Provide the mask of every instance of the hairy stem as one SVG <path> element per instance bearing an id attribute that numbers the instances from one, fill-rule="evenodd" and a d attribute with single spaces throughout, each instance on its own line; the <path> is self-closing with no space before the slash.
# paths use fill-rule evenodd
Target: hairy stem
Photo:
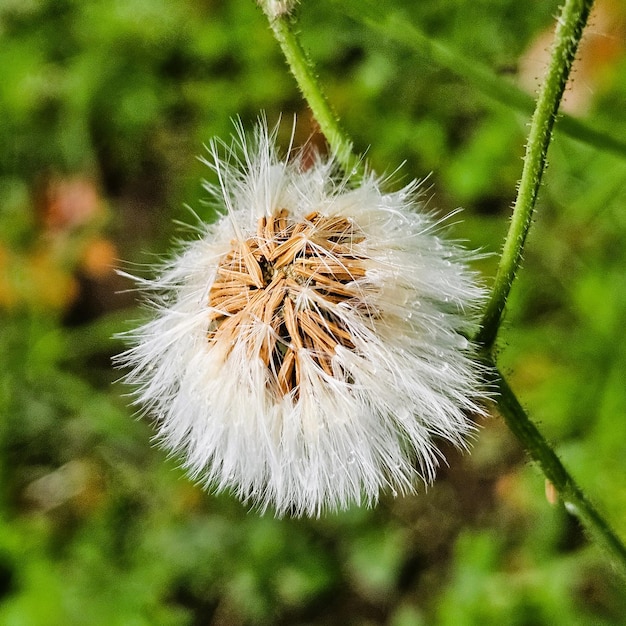
<path id="1" fill-rule="evenodd" d="M 567 0 L 557 28 L 556 39 L 546 85 L 542 88 L 532 124 L 522 178 L 510 230 L 506 241 L 493 296 L 485 314 L 483 327 L 478 336 L 487 355 L 495 339 L 505 302 L 518 266 L 545 164 L 545 158 L 557 109 L 569 74 L 579 40 L 593 0 Z M 498 392 L 497 408 L 514 434 L 559 492 L 569 512 L 578 517 L 584 526 L 626 575 L 626 548 L 607 522 L 588 499 L 567 471 L 550 445 L 530 420 L 511 389 L 488 355 L 485 359 L 486 370 L 491 372 L 491 383 Z M 352 152 L 352 142 L 342 129 L 320 87 L 311 63 L 304 52 L 295 34 L 293 22 L 285 15 L 269 16 L 271 26 L 302 92 L 337 158 L 348 175 L 362 175 L 362 164 Z"/>
<path id="2" fill-rule="evenodd" d="M 287 14 L 275 16 L 268 15 L 269 22 L 276 39 L 280 46 L 291 71 L 301 91 L 321 129 L 336 159 L 348 177 L 357 179 L 363 176 L 363 162 L 354 155 L 352 142 L 347 134 L 340 125 L 338 117 L 334 112 L 321 87 L 312 62 L 302 46 L 295 29 L 295 21 Z"/>
<path id="3" fill-rule="evenodd" d="M 521 179 L 510 226 L 504 245 L 490 299 L 485 309 L 480 330 L 475 340 L 486 348 L 491 348 L 495 341 L 509 293 L 520 264 L 526 237 L 532 221 L 532 217 L 546 162 L 546 157 L 557 112 L 593 0 L 566 0 L 558 19 L 548 72 L 540 90 L 529 133 Z"/>
<path id="4" fill-rule="evenodd" d="M 497 369 L 494 363 L 489 363 L 494 377 L 492 382 L 499 392 L 497 407 L 508 426 L 530 455 L 540 466 L 543 472 L 560 494 L 569 513 L 577 517 L 589 533 L 605 550 L 624 576 L 626 576 L 626 548 L 609 524 L 589 500 L 565 468 L 550 445 L 529 418 L 506 381 Z"/>

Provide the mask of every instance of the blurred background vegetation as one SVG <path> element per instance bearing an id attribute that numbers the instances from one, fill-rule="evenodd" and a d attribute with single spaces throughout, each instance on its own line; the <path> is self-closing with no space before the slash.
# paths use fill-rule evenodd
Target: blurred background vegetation
<path id="1" fill-rule="evenodd" d="M 128 283 L 112 270 L 126 262 L 145 264 L 166 253 L 171 239 L 184 235 L 174 220 L 192 221 L 186 205 L 208 220 L 200 180 L 209 174 L 196 158 L 213 135 L 229 138 L 234 115 L 250 125 L 263 110 L 272 124 L 283 114 L 285 144 L 296 112 L 299 142 L 316 130 L 259 10 L 251 0 L 0 0 L 0 624 L 4 626 L 309 624 L 314 625 L 617 625 L 626 623 L 626 591 L 597 548 L 589 545 L 576 522 L 545 498 L 544 481 L 496 415 L 484 421 L 469 456 L 451 450 L 435 484 L 415 497 L 383 499 L 375 510 L 357 509 L 311 521 L 260 517 L 227 495 L 214 497 L 194 486 L 165 454 L 151 445 L 152 424 L 135 419 L 109 360 L 122 347 L 110 337 L 140 317 Z M 501 336 L 500 361 L 523 402 L 574 474 L 621 534 L 626 537 L 626 172 L 626 158 L 557 134 L 524 264 Z M 492 100 L 475 85 L 344 15 L 342 7 L 359 7 L 355 0 L 301 2 L 301 32 L 330 98 L 356 143 L 380 173 L 397 169 L 396 184 L 433 172 L 431 208 L 445 214 L 463 205 L 462 220 L 449 225 L 451 235 L 492 254 L 499 251 L 521 167 L 528 117 Z M 378 0 L 378 11 L 401 13 L 430 38 L 489 68 L 501 79 L 533 91 L 543 70 L 557 1 L 486 0 L 482 2 Z M 626 141 L 626 7 L 618 0 L 599 0 L 567 99 L 566 108 L 589 125 Z M 497 261 L 496 254 L 477 265 L 489 280 Z"/>

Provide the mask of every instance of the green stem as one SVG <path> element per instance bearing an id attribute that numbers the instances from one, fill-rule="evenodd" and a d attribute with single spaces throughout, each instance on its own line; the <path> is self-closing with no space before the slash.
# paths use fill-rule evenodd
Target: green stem
<path id="1" fill-rule="evenodd" d="M 545 475 L 558 491 L 565 504 L 568 511 L 579 519 L 587 530 L 603 548 L 620 569 L 622 574 L 626 577 L 626 547 L 611 527 L 585 495 L 563 465 L 549 444 L 529 418 L 513 392 L 493 362 L 488 363 L 494 374 L 493 383 L 499 393 L 497 406 L 508 426 L 530 455 L 540 466 Z"/>
<path id="2" fill-rule="evenodd" d="M 528 417 L 506 381 L 498 371 L 493 361 L 488 357 L 486 362 L 487 370 L 492 372 L 492 383 L 499 393 L 498 407 L 509 427 L 560 493 L 570 512 L 577 516 L 597 541 L 619 565 L 626 576 L 626 549 L 615 533 L 577 485 L 548 443 Z M 548 78 L 553 84 L 552 88 L 542 90 L 537 108 L 543 112 L 535 115 L 527 154 L 522 181 L 525 185 L 524 197 L 520 200 L 519 193 L 511 229 L 515 234 L 520 220 L 523 227 L 520 233 L 525 238 L 545 162 L 545 156 L 556 112 L 591 3 L 583 1 L 583 8 L 577 13 L 571 8 L 577 1 L 567 1 L 557 32 L 557 42 Z M 300 88 L 338 160 L 348 175 L 362 175 L 362 163 L 352 152 L 352 143 L 340 126 L 337 118 L 321 90 L 312 67 L 294 32 L 289 18 L 284 16 L 270 17 L 271 26 Z M 515 271 L 513 271 L 508 281 L 501 309 L 497 317 L 495 333 Z M 564 28 L 563 21 L 568 16 L 567 24 L 571 23 L 571 14 L 579 16 L 573 18 L 577 29 Z M 568 34 L 576 33 L 576 38 L 567 46 L 561 46 Z M 516 271 L 523 244 L 523 239 L 517 250 Z M 560 78 L 553 66 L 562 62 Z M 533 171 L 536 181 L 530 186 L 528 179 L 532 181 Z M 510 231 L 507 243 L 512 238 Z"/>
<path id="3" fill-rule="evenodd" d="M 558 20 L 549 68 L 539 94 L 529 133 L 521 179 L 510 226 L 505 242 L 490 299 L 486 307 L 476 341 L 487 348 L 491 348 L 495 341 L 510 290 L 521 261 L 524 244 L 530 225 L 546 162 L 546 157 L 558 108 L 592 4 L 594 0 L 566 0 Z"/>
<path id="4" fill-rule="evenodd" d="M 294 77 L 318 124 L 339 164 L 349 178 L 361 179 L 364 173 L 363 162 L 354 155 L 352 142 L 346 132 L 342 129 L 337 116 L 332 109 L 318 81 L 313 64 L 303 48 L 295 31 L 293 19 L 286 15 L 282 15 L 275 17 L 268 17 L 271 27 Z"/>

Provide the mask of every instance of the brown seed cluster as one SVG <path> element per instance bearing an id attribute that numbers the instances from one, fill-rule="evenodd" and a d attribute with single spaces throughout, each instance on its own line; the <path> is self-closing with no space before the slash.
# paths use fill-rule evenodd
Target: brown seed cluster
<path id="1" fill-rule="evenodd" d="M 350 301 L 359 308 L 363 306 L 355 280 L 363 277 L 366 272 L 362 257 L 355 253 L 353 245 L 365 239 L 358 228 L 346 217 L 329 217 L 313 212 L 298 220 L 293 219 L 285 209 L 271 216 L 259 218 L 256 235 L 243 240 L 233 240 L 231 249 L 220 261 L 215 282 L 209 293 L 210 319 L 208 338 L 210 342 L 223 342 L 229 352 L 235 341 L 248 340 L 250 356 L 258 355 L 270 371 L 269 383 L 279 395 L 283 396 L 295 390 L 296 396 L 300 380 L 299 350 L 305 348 L 319 367 L 332 376 L 331 361 L 336 345 L 354 348 L 351 336 L 343 323 L 331 310 L 341 301 Z M 258 349 L 258 334 L 250 332 L 260 321 L 267 330 Z M 306 288 L 309 298 L 298 297 Z"/>

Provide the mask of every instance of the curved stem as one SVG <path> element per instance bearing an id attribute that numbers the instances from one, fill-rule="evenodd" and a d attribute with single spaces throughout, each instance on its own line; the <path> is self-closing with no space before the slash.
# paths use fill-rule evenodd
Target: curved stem
<path id="1" fill-rule="evenodd" d="M 624 576 L 626 576 L 626 547 L 608 523 L 589 500 L 565 468 L 550 445 L 529 418 L 505 379 L 491 360 L 488 364 L 494 373 L 493 382 L 499 393 L 497 407 L 508 426 L 530 455 L 540 466 L 543 472 L 560 494 L 569 513 L 577 517 L 594 538 L 605 550 Z"/>
<path id="2" fill-rule="evenodd" d="M 486 355 L 494 340 L 508 293 L 517 269 L 545 163 L 545 157 L 557 109 L 592 0 L 567 0 L 557 30 L 557 39 L 547 80 L 550 86 L 542 89 L 533 121 L 520 189 L 512 223 L 505 246 L 505 251 L 496 282 L 498 290 L 494 294 L 485 314 L 485 321 L 479 336 Z M 626 548 L 607 522 L 588 499 L 563 465 L 550 445 L 530 420 L 513 392 L 490 357 L 485 357 L 486 370 L 491 373 L 491 382 L 499 394 L 497 407 L 510 429 L 560 493 L 569 512 L 578 517 L 586 528 L 626 575 Z M 302 92 L 337 158 L 347 174 L 351 176 L 362 176 L 362 163 L 352 152 L 352 142 L 342 129 L 320 87 L 311 64 L 294 33 L 293 26 L 286 15 L 269 16 L 271 26 Z"/>
<path id="3" fill-rule="evenodd" d="M 338 162 L 348 177 L 357 179 L 362 177 L 364 170 L 362 161 L 354 155 L 352 142 L 346 132 L 342 129 L 337 116 L 332 109 L 318 81 L 313 64 L 304 50 L 294 29 L 294 22 L 287 14 L 277 16 L 268 16 L 271 27 L 294 77 L 319 126 Z"/>
<path id="4" fill-rule="evenodd" d="M 481 328 L 475 340 L 487 348 L 491 348 L 495 341 L 510 290 L 521 261 L 523 249 L 528 231 L 532 221 L 532 216 L 546 163 L 546 156 L 557 112 L 593 0 L 566 0 L 558 20 L 548 72 L 540 90 L 529 133 L 523 169 L 510 227 L 505 242 L 490 299 L 484 312 Z"/>

